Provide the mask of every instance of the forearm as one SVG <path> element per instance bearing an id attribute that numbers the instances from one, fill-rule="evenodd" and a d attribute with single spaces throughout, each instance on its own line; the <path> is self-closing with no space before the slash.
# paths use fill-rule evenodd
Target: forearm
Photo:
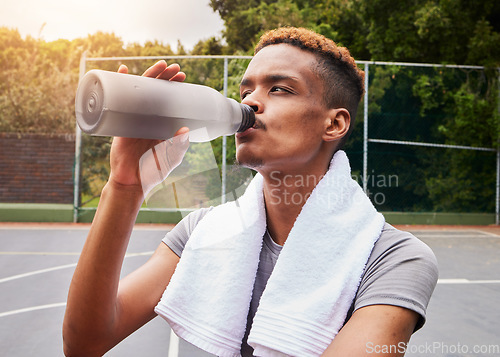
<path id="1" fill-rule="evenodd" d="M 370 305 L 356 310 L 352 316 L 322 355 L 322 357 L 345 356 L 361 356 L 372 357 L 376 356 L 395 357 L 399 357 L 404 355 L 404 351 L 401 346 L 406 346 L 416 325 L 419 316 L 416 312 L 400 307 L 380 304 L 382 305 Z"/>
<path id="2" fill-rule="evenodd" d="M 73 277 L 69 292 L 63 330 L 65 345 L 77 346 L 76 350 L 93 345 L 99 345 L 100 339 L 112 338 L 116 331 L 117 292 L 122 264 L 136 217 L 143 200 L 142 191 L 129 189 L 109 182 L 103 190 L 97 211 Z"/>

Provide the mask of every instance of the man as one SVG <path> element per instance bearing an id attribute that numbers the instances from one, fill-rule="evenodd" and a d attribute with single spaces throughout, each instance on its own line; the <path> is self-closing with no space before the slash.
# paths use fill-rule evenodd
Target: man
<path id="1" fill-rule="evenodd" d="M 255 284 L 249 288 L 252 293 L 245 335 L 240 345 L 243 356 L 252 356 L 252 348 L 246 343 L 259 302 L 278 257 L 283 246 L 295 228 L 294 224 L 324 176 L 329 174 L 333 162 L 350 131 L 363 90 L 363 75 L 346 49 L 337 47 L 332 41 L 304 29 L 282 28 L 263 35 L 242 80 L 240 90 L 242 102 L 253 107 L 256 117 L 256 125 L 243 133 L 237 134 L 237 160 L 241 165 L 257 170 L 261 177 L 266 226 Z M 156 315 L 154 311 L 166 288 L 179 289 L 169 284 L 188 240 L 212 209 L 202 209 L 188 216 L 169 233 L 146 264 L 119 282 L 120 269 L 136 216 L 144 198 L 140 180 L 139 163 L 141 156 L 160 143 L 152 140 L 115 138 L 111 150 L 111 171 L 109 180 L 103 190 L 99 206 L 71 284 L 63 329 L 65 353 L 69 356 L 86 356 L 101 355 Z M 422 326 L 425 320 L 425 310 L 437 280 L 437 268 L 434 256 L 428 247 L 409 234 L 385 225 L 378 234 L 357 278 L 354 298 L 350 299 L 343 324 L 323 351 L 323 356 L 354 356 L 373 355 L 383 350 L 395 356 L 403 355 L 405 345 L 414 331 Z M 185 77 L 177 65 L 168 66 L 160 61 L 145 72 L 145 76 L 182 81 Z M 186 129 L 182 128 L 170 145 L 169 162 L 178 165 L 186 148 Z M 126 67 L 122 66 L 118 71 L 126 73 Z"/>

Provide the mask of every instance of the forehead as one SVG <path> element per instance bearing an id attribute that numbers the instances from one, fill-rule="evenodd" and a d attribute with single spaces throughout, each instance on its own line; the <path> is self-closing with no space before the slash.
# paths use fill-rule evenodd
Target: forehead
<path id="1" fill-rule="evenodd" d="M 260 77 L 264 77 L 276 74 L 290 76 L 303 81 L 308 82 L 313 81 L 318 79 L 313 70 L 317 63 L 316 57 L 313 53 L 303 50 L 295 46 L 284 44 L 268 45 L 260 50 L 253 58 L 249 64 L 243 78 L 244 82 L 256 80 Z"/>

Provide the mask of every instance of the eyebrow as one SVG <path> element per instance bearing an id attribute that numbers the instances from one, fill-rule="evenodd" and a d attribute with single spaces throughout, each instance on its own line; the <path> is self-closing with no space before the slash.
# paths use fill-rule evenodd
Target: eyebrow
<path id="1" fill-rule="evenodd" d="M 264 82 L 267 83 L 271 83 L 281 81 L 289 81 L 298 82 L 299 80 L 298 78 L 293 76 L 280 74 L 269 74 L 264 77 Z M 251 79 L 247 78 L 243 78 L 240 84 L 240 87 L 244 86 L 248 86 L 255 82 Z"/>

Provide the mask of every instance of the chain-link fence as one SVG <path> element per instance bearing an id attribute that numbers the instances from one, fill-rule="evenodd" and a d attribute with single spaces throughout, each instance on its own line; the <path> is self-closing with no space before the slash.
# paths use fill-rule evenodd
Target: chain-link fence
<path id="1" fill-rule="evenodd" d="M 366 92 L 357 115 L 355 129 L 345 149 L 351 160 L 353 178 L 357 179 L 380 211 L 391 212 L 419 212 L 496 213 L 498 222 L 498 202 L 499 166 L 497 145 L 498 131 L 498 71 L 476 66 L 465 66 L 358 61 L 366 72 L 365 81 Z M 200 148 L 195 147 L 189 156 L 180 181 L 178 176 L 168 183 L 174 186 L 149 202 L 150 209 L 190 211 L 194 207 L 224 201 L 226 192 L 232 192 L 248 178 L 249 173 L 228 169 L 234 158 L 234 137 L 224 137 Z M 132 73 L 138 74 L 158 59 L 178 62 L 188 75 L 187 81 L 212 86 L 228 96 L 237 99 L 239 82 L 251 57 L 243 56 L 177 56 L 173 57 L 81 58 L 81 75 L 91 68 L 115 70 L 120 62 L 127 64 Z M 81 146 L 80 133 L 77 129 L 76 159 L 76 172 L 82 172 L 82 181 L 75 180 L 75 221 L 80 208 L 94 204 L 107 175 L 107 154 L 110 138 L 85 137 Z M 184 186 L 178 183 L 188 181 Z"/>
<path id="2" fill-rule="evenodd" d="M 499 117 L 498 96 L 498 71 L 476 66 L 451 66 L 402 63 L 364 62 L 366 75 L 365 84 L 368 89 L 365 94 L 363 108 L 362 126 L 358 124 L 348 149 L 351 153 L 353 170 L 380 211 L 419 212 L 495 213 L 498 225 L 498 186 L 499 182 L 498 139 L 498 121 Z"/>
<path id="3" fill-rule="evenodd" d="M 478 213 L 496 217 L 498 225 L 500 164 L 498 147 L 500 107 L 499 92 L 500 69 L 471 66 L 370 62 L 358 61 L 366 72 L 365 81 L 366 93 L 358 111 L 353 132 L 345 149 L 351 161 L 352 175 L 363 187 L 377 208 L 383 212 L 415 212 Z M 45 196 L 53 194 L 55 202 L 69 202 L 67 193 L 60 187 L 73 183 L 73 220 L 78 221 L 96 209 L 100 194 L 109 174 L 109 151 L 112 138 L 83 135 L 77 127 L 76 135 L 63 135 L 38 138 L 25 136 L 17 142 L 16 134 L 2 134 L 2 191 L 8 200 L 0 199 L 0 202 L 22 202 L 11 198 L 18 192 L 49 192 L 33 202 L 49 202 Z M 202 144 L 192 144 L 183 164 L 160 186 L 148 198 L 143 210 L 163 212 L 188 212 L 197 207 L 220 203 L 235 197 L 252 175 L 249 171 L 236 168 L 233 164 L 235 154 L 234 135 Z M 159 59 L 178 63 L 187 75 L 186 81 L 210 86 L 232 98 L 239 100 L 239 83 L 251 58 L 247 56 L 184 56 L 87 58 L 83 56 L 80 63 L 80 78 L 90 69 L 116 70 L 121 63 L 126 64 L 131 74 L 139 74 Z M 67 161 L 65 154 L 55 161 L 40 156 L 49 155 L 58 147 L 70 145 L 75 140 L 74 174 L 71 181 L 71 172 L 62 175 L 63 169 L 58 167 Z M 31 166 L 20 163 L 25 157 L 48 168 L 31 175 L 18 173 L 19 168 Z M 44 190 L 35 187 L 41 180 L 41 172 L 48 174 L 55 171 L 42 183 Z M 31 191 L 19 184 L 25 175 L 35 179 L 25 182 Z M 59 196 L 54 196 L 54 185 L 60 188 Z M 50 139 L 54 145 L 42 144 Z M 10 152 L 20 153 L 15 159 Z M 59 150 L 71 155 L 67 148 Z M 27 146 L 28 139 L 36 146 Z"/>
<path id="4" fill-rule="evenodd" d="M 143 210 L 163 212 L 181 212 L 182 215 L 198 207 L 208 206 L 234 199 L 241 191 L 242 185 L 250 179 L 252 174 L 250 170 L 239 168 L 233 165 L 235 152 L 234 137 L 222 137 L 207 143 L 192 143 L 181 165 L 172 172 L 164 183 L 153 190 L 148 196 L 144 205 Z M 126 64 L 131 74 L 139 74 L 156 61 L 160 59 L 178 63 L 187 75 L 186 82 L 207 85 L 220 91 L 230 98 L 239 99 L 239 82 L 251 57 L 247 56 L 157 56 L 152 57 L 132 57 L 88 58 L 82 57 L 80 67 L 81 77 L 90 69 L 116 70 L 119 64 Z M 75 157 L 75 168 L 74 201 L 74 221 L 78 221 L 85 211 L 94 208 L 98 201 L 100 193 L 109 173 L 109 150 L 111 138 L 84 136 L 77 126 Z"/>

